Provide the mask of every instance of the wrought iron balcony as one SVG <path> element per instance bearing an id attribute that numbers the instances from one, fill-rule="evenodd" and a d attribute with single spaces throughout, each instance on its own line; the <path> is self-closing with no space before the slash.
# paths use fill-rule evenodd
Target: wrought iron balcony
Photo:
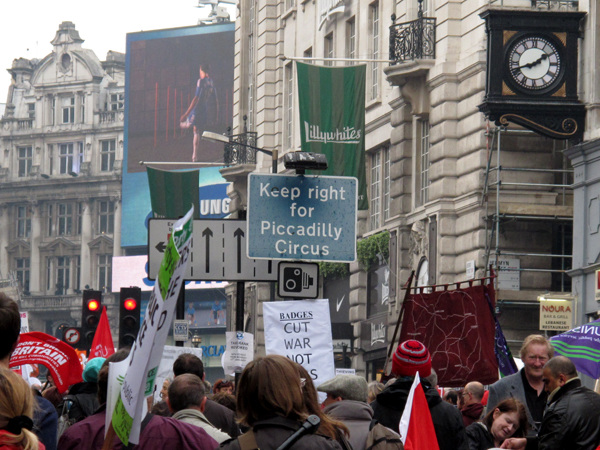
<path id="1" fill-rule="evenodd" d="M 421 5 L 421 1 L 419 1 L 419 11 L 417 19 L 409 22 L 394 24 L 390 27 L 390 54 L 389 58 L 393 65 L 399 62 L 409 61 L 419 59 L 435 59 L 436 25 L 436 18 L 423 17 Z M 394 13 L 391 21 L 395 22 L 396 17 Z"/>
<path id="2" fill-rule="evenodd" d="M 225 144 L 224 155 L 224 161 L 227 166 L 246 164 L 256 164 L 256 152 L 257 132 L 245 132 L 240 134 L 226 136 L 229 138 L 229 142 Z"/>

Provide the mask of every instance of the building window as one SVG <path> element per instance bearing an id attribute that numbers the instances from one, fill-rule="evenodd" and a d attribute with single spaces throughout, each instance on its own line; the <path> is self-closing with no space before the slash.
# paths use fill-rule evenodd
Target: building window
<path id="1" fill-rule="evenodd" d="M 30 258 L 15 258 L 15 272 L 16 278 L 21 288 L 24 293 L 29 293 L 30 281 Z"/>
<path id="2" fill-rule="evenodd" d="M 249 0 L 248 23 L 248 42 L 247 65 L 248 79 L 247 92 L 247 105 L 248 129 L 253 131 L 255 120 L 255 50 L 255 23 L 256 17 L 255 0 Z"/>
<path id="3" fill-rule="evenodd" d="M 47 226 L 48 226 L 47 230 L 47 234 L 48 236 L 52 236 L 53 232 L 54 219 L 53 214 L 53 205 L 48 203 L 47 208 Z"/>
<path id="4" fill-rule="evenodd" d="M 110 94 L 110 99 L 107 110 L 114 111 L 122 110 L 124 107 L 124 94 L 122 93 L 112 93 L 114 94 Z"/>
<path id="5" fill-rule="evenodd" d="M 285 67 L 285 87 L 286 91 L 285 96 L 285 117 L 284 121 L 285 125 L 285 142 L 287 149 L 292 148 L 293 144 L 293 119 L 294 115 L 293 104 L 294 87 L 293 72 L 293 65 L 288 63 Z"/>
<path id="6" fill-rule="evenodd" d="M 75 119 L 75 97 L 66 97 L 62 99 L 62 123 L 74 123 Z"/>
<path id="7" fill-rule="evenodd" d="M 285 0 L 286 10 L 290 9 L 294 7 L 295 7 L 295 0 Z"/>
<path id="8" fill-rule="evenodd" d="M 61 203 L 57 205 L 57 228 L 59 236 L 67 235 L 71 235 L 73 231 L 73 204 L 69 203 Z"/>
<path id="9" fill-rule="evenodd" d="M 18 177 L 25 177 L 29 175 L 31 171 L 33 155 L 31 145 L 26 147 L 18 147 L 17 151 L 18 153 Z"/>
<path id="10" fill-rule="evenodd" d="M 430 150 L 430 124 L 428 119 L 419 119 L 417 122 L 418 139 L 417 144 L 417 161 L 416 174 L 418 174 L 417 187 L 416 192 L 417 194 L 416 203 L 418 207 L 428 202 L 429 198 L 428 193 L 430 182 L 429 178 L 430 160 L 429 152 Z"/>
<path id="11" fill-rule="evenodd" d="M 99 205 L 98 218 L 98 232 L 102 234 L 112 234 L 114 231 L 114 203 L 109 201 L 100 201 L 98 207 Z"/>
<path id="12" fill-rule="evenodd" d="M 81 123 L 85 123 L 85 105 L 86 99 L 85 94 L 80 94 L 80 121 Z"/>
<path id="13" fill-rule="evenodd" d="M 60 165 L 59 174 L 66 174 L 72 171 L 74 159 L 74 143 L 68 143 L 66 144 L 60 144 L 59 149 Z"/>
<path id="14" fill-rule="evenodd" d="M 353 17 L 346 22 L 346 58 L 354 60 L 356 57 L 356 25 L 355 18 Z M 356 64 L 352 61 L 353 62 L 349 62 L 350 66 Z"/>
<path id="15" fill-rule="evenodd" d="M 333 33 L 330 33 L 324 37 L 324 57 L 327 58 L 325 61 L 324 65 L 328 66 L 332 66 L 334 62 L 330 59 L 334 57 L 334 46 Z"/>
<path id="16" fill-rule="evenodd" d="M 101 171 L 112 171 L 114 166 L 116 147 L 116 140 L 112 139 L 113 140 L 101 140 Z"/>
<path id="17" fill-rule="evenodd" d="M 50 125 L 55 125 L 56 121 L 56 97 L 53 96 L 49 98 L 50 112 Z"/>
<path id="18" fill-rule="evenodd" d="M 17 206 L 17 238 L 27 238 L 31 236 L 31 215 L 30 210 L 28 206 Z"/>
<path id="19" fill-rule="evenodd" d="M 371 156 L 370 204 L 370 226 L 372 230 L 383 226 L 383 221 L 389 218 L 390 204 L 390 159 L 389 148 L 385 147 L 375 152 Z"/>
<path id="20" fill-rule="evenodd" d="M 111 292 L 112 280 L 112 255 L 106 254 L 98 255 L 98 287 L 105 292 Z"/>
<path id="21" fill-rule="evenodd" d="M 70 258 L 65 256 L 56 257 L 56 274 L 55 295 L 65 295 L 70 286 Z"/>
<path id="22" fill-rule="evenodd" d="M 34 119 L 35 117 L 35 103 L 27 103 L 28 112 L 28 116 L 30 119 Z"/>
<path id="23" fill-rule="evenodd" d="M 379 4 L 376 2 L 369 6 L 369 18 L 370 58 L 375 60 L 379 59 L 380 55 L 379 46 L 380 48 L 380 29 Z M 379 92 L 379 64 L 375 62 L 371 62 L 369 65 L 370 81 L 369 100 L 374 100 L 378 98 Z"/>

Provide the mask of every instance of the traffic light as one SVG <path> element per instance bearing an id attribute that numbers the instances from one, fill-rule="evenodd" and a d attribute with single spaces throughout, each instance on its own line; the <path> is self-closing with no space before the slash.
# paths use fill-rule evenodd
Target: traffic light
<path id="1" fill-rule="evenodd" d="M 102 311 L 102 292 L 94 290 L 84 290 L 83 293 L 81 339 L 81 344 L 83 350 L 90 350 L 96 330 L 98 326 Z"/>
<path id="2" fill-rule="evenodd" d="M 140 326 L 141 289 L 138 287 L 120 288 L 120 302 L 119 325 L 119 347 L 127 347 L 132 346 L 137 336 Z"/>

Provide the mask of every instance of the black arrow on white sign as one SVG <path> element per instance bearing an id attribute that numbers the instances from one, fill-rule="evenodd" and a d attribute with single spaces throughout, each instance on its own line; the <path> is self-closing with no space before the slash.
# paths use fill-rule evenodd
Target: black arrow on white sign
<path id="1" fill-rule="evenodd" d="M 241 267 L 242 253 L 241 255 L 242 247 L 242 238 L 244 237 L 244 233 L 242 229 L 241 228 L 237 228 L 234 232 L 234 237 L 238 238 L 237 239 L 237 273 L 241 273 Z"/>
<path id="2" fill-rule="evenodd" d="M 202 233 L 202 236 L 206 238 L 205 267 L 206 274 L 210 272 L 210 239 L 213 235 L 213 233 L 211 229 L 207 227 Z"/>
<path id="3" fill-rule="evenodd" d="M 161 241 L 155 247 L 160 253 L 164 253 L 166 247 L 165 243 Z"/>

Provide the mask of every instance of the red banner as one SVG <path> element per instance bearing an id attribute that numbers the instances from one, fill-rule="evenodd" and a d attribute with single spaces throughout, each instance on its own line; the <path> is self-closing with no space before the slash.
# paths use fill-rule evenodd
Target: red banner
<path id="1" fill-rule="evenodd" d="M 101 315 L 98 326 L 95 333 L 89 354 L 88 361 L 96 357 L 102 357 L 106 358 L 115 352 L 114 345 L 105 306 L 104 305 Z"/>
<path id="2" fill-rule="evenodd" d="M 71 346 L 52 336 L 41 332 L 21 333 L 18 344 L 11 356 L 9 363 L 9 367 L 20 366 L 26 364 L 41 364 L 47 367 L 54 380 L 56 386 L 60 393 L 64 393 L 71 385 L 82 381 L 82 370 L 77 353 Z"/>
<path id="3" fill-rule="evenodd" d="M 434 291 L 430 293 L 412 293 L 405 302 L 400 342 L 410 339 L 420 340 L 428 349 L 432 358 L 432 366 L 437 373 L 439 386 L 448 387 L 461 387 L 471 381 L 478 381 L 485 385 L 495 382 L 498 378 L 498 364 L 495 352 L 495 322 L 486 295 L 490 298 L 493 308 L 494 294 L 492 285 L 466 287 L 465 289 Z"/>

